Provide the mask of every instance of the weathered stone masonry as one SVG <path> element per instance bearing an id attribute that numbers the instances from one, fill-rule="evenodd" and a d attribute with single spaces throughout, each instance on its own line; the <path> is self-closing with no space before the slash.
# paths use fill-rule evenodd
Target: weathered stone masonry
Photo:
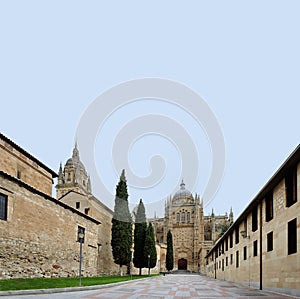
<path id="1" fill-rule="evenodd" d="M 0 170 L 0 193 L 8 196 L 8 209 L 7 220 L 0 220 L 0 279 L 20 277 L 36 277 L 77 276 L 79 271 L 79 244 L 77 241 L 77 232 L 78 226 L 84 227 L 86 232 L 85 239 L 83 246 L 83 275 L 88 276 L 92 276 L 97 275 L 98 243 L 98 234 L 100 222 L 60 202 L 48 195 L 5 173 Z"/>

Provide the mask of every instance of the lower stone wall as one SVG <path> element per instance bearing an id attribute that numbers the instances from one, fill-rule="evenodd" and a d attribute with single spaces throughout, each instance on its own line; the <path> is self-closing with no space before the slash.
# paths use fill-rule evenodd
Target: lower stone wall
<path id="1" fill-rule="evenodd" d="M 85 227 L 85 239 L 82 250 L 83 254 L 82 267 L 82 276 L 96 276 L 99 272 L 97 268 L 99 255 L 97 242 L 100 223 L 92 219 L 58 203 L 53 199 L 34 190 L 26 185 L 0 173 L 0 194 L 8 196 L 8 201 L 7 220 L 0 220 L 0 279 L 15 278 L 38 277 L 57 277 L 78 276 L 79 272 L 79 253 L 80 245 L 77 241 L 77 236 L 78 226 Z"/>
<path id="2" fill-rule="evenodd" d="M 49 249 L 41 244 L 25 241 L 21 239 L 4 238 L 0 238 L 0 250 L 1 270 L 0 277 L 4 279 L 14 278 L 35 277 L 44 277 L 48 278 L 53 277 L 68 277 L 77 276 L 79 272 L 79 251 L 75 251 L 71 249 L 61 248 L 57 248 L 54 251 Z"/>

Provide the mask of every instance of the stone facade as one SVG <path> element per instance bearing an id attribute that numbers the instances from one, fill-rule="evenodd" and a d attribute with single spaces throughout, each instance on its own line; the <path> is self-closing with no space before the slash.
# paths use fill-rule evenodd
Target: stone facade
<path id="1" fill-rule="evenodd" d="M 205 260 L 205 256 L 219 237 L 223 230 L 226 230 L 233 221 L 233 215 L 232 210 L 228 218 L 227 214 L 220 216 L 215 216 L 213 212 L 208 216 L 204 216 L 203 209 L 203 204 L 200 200 L 200 197 L 196 194 L 194 198 L 190 191 L 185 188 L 184 182 L 182 182 L 179 189 L 173 197 L 168 200 L 165 207 L 165 218 L 156 218 L 150 219 L 155 228 L 157 242 L 161 245 L 160 256 L 160 267 L 161 271 L 166 271 L 165 263 L 167 232 L 170 230 L 172 232 L 173 240 L 174 264 L 174 270 L 185 270 L 202 273 L 206 273 Z"/>
<path id="2" fill-rule="evenodd" d="M 53 178 L 57 177 L 57 174 L 16 144 L 6 137 L 0 133 L 0 162 L 1 170 L 6 173 L 13 177 L 17 178 L 38 190 L 42 191 L 46 194 L 51 196 L 52 190 Z"/>
<path id="3" fill-rule="evenodd" d="M 57 174 L 6 137 L 0 134 L 0 279 L 20 277 L 43 277 L 66 276 L 79 276 L 79 243 L 77 237 L 79 227 L 85 228 L 85 240 L 83 247 L 82 274 L 88 276 L 117 273 L 117 267 L 112 261 L 112 256 L 110 246 L 110 238 L 112 211 L 103 205 L 92 196 L 89 179 L 79 158 L 79 153 L 76 146 L 73 152 L 73 156 L 66 169 L 66 174 L 74 172 L 71 182 L 67 177 L 65 182 L 61 170 L 59 174 L 59 183 L 65 184 L 61 189 L 65 197 L 62 201 L 51 197 L 53 179 Z M 76 208 L 76 202 L 82 202 L 81 208 Z M 68 202 L 71 198 L 70 205 L 63 202 Z"/>
<path id="4" fill-rule="evenodd" d="M 85 242 L 83 245 L 83 270 L 82 274 L 88 276 L 97 275 L 97 269 L 96 265 L 98 257 L 98 251 L 97 242 L 100 222 L 97 221 L 59 202 L 55 199 L 35 189 L 23 182 L 17 179 L 12 177 L 1 171 L 0 174 L 0 194 L 7 198 L 7 220 L 0 220 L 0 278 L 46 277 L 67 276 L 77 276 L 79 272 L 79 244 L 77 241 L 77 234 L 78 226 L 85 227 Z"/>
<path id="5" fill-rule="evenodd" d="M 58 184 L 56 185 L 57 195 L 57 200 L 64 203 L 73 208 L 101 222 L 99 227 L 98 242 L 99 255 L 97 261 L 97 273 L 103 275 L 119 274 L 119 266 L 113 262 L 111 243 L 111 232 L 113 212 L 99 200 L 92 195 L 92 191 L 90 179 L 84 166 L 80 160 L 79 151 L 76 144 L 73 150 L 72 157 L 68 159 L 63 168 L 60 166 L 58 177 Z"/>
<path id="6" fill-rule="evenodd" d="M 300 181 L 300 145 L 297 148 L 252 201 L 226 233 L 220 239 L 211 250 L 207 256 L 207 274 L 211 277 L 232 281 L 242 282 L 255 287 L 300 296 L 300 203 L 299 199 Z"/>

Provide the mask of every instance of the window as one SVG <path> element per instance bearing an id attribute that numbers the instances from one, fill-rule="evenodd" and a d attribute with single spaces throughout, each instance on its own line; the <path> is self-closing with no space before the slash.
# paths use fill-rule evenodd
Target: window
<path id="1" fill-rule="evenodd" d="M 85 208 L 85 214 L 88 215 L 90 208 Z"/>
<path id="2" fill-rule="evenodd" d="M 271 232 L 267 234 L 267 250 L 268 252 L 273 250 L 273 232 Z"/>
<path id="3" fill-rule="evenodd" d="M 21 171 L 19 170 L 17 170 L 17 178 L 20 179 L 21 179 Z"/>
<path id="4" fill-rule="evenodd" d="M 177 213 L 176 218 L 176 222 L 179 223 L 180 221 L 180 215 L 181 214 Z"/>
<path id="5" fill-rule="evenodd" d="M 76 209 L 79 209 L 80 207 L 80 202 L 76 202 Z"/>
<path id="6" fill-rule="evenodd" d="M 232 266 L 233 262 L 233 254 L 231 254 L 230 257 L 230 263 Z"/>
<path id="7" fill-rule="evenodd" d="M 257 256 L 257 241 L 256 239 L 253 243 L 253 256 Z"/>
<path id="8" fill-rule="evenodd" d="M 237 227 L 235 231 L 235 244 L 238 244 L 239 242 L 239 227 Z"/>
<path id="9" fill-rule="evenodd" d="M 185 216 L 185 212 L 182 212 L 181 215 L 181 222 L 185 222 L 186 221 Z"/>
<path id="10" fill-rule="evenodd" d="M 222 271 L 224 271 L 224 259 L 222 259 Z"/>
<path id="11" fill-rule="evenodd" d="M 270 191 L 266 197 L 265 201 L 266 205 L 266 222 L 268 222 L 273 219 L 273 190 L 271 193 Z"/>
<path id="12" fill-rule="evenodd" d="M 233 235 L 231 232 L 230 237 L 230 248 L 234 247 L 233 246 Z"/>
<path id="13" fill-rule="evenodd" d="M 222 250 L 222 254 L 224 254 L 224 241 L 223 241 L 221 246 Z"/>
<path id="14" fill-rule="evenodd" d="M 228 257 L 226 257 L 226 266 L 228 266 Z"/>
<path id="15" fill-rule="evenodd" d="M 253 209 L 252 214 L 252 230 L 253 232 L 257 230 L 258 228 L 258 223 L 257 210 L 257 206 Z"/>
<path id="16" fill-rule="evenodd" d="M 0 193 L 0 219 L 3 220 L 7 220 L 7 213 L 8 197 L 5 195 Z"/>
<path id="17" fill-rule="evenodd" d="M 288 222 L 288 255 L 293 254 L 297 252 L 297 220 L 296 218 Z"/>
<path id="18" fill-rule="evenodd" d="M 225 251 L 228 251 L 228 238 L 226 238 L 225 243 Z"/>
<path id="19" fill-rule="evenodd" d="M 239 251 L 236 251 L 236 268 L 240 267 L 239 266 Z"/>
<path id="20" fill-rule="evenodd" d="M 247 249 L 246 245 L 243 249 L 243 256 L 244 260 L 247 260 Z"/>
<path id="21" fill-rule="evenodd" d="M 297 202 L 297 174 L 296 169 L 294 169 L 287 174 L 285 178 L 286 197 L 286 206 L 289 207 L 292 205 L 296 202 Z"/>
<path id="22" fill-rule="evenodd" d="M 190 212 L 188 212 L 187 215 L 187 223 L 190 223 Z"/>

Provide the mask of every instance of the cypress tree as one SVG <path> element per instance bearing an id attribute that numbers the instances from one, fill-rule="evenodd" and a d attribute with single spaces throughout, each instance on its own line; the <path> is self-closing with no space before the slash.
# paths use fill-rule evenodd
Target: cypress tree
<path id="1" fill-rule="evenodd" d="M 173 247 L 172 234 L 170 230 L 169 230 L 167 234 L 167 246 L 166 263 L 166 267 L 168 271 L 170 271 L 172 270 L 174 266 L 173 253 Z"/>
<path id="2" fill-rule="evenodd" d="M 146 265 L 144 267 L 148 268 L 150 266 L 150 268 L 154 268 L 156 265 L 157 260 L 157 256 L 155 242 L 154 230 L 152 225 L 153 224 L 149 223 L 148 228 L 147 226 L 145 241 L 144 253 L 145 261 L 147 261 Z M 149 264 L 149 260 L 148 256 L 150 255 L 150 265 Z"/>
<path id="3" fill-rule="evenodd" d="M 141 275 L 142 271 L 142 269 L 148 261 L 145 261 L 144 250 L 146 233 L 147 227 L 145 209 L 145 208 L 141 198 L 139 203 L 135 220 L 134 239 L 134 255 L 133 262 L 135 267 L 140 269 L 139 270 L 139 275 Z"/>
<path id="4" fill-rule="evenodd" d="M 131 217 L 128 205 L 128 201 L 127 184 L 125 174 L 125 170 L 123 170 L 121 175 L 120 180 L 116 187 L 116 193 L 115 200 L 114 213 L 112 221 L 112 238 L 111 242 L 113 257 L 116 264 L 120 265 L 120 275 L 122 275 L 122 266 L 130 263 L 131 259 L 132 237 L 132 228 Z"/>

